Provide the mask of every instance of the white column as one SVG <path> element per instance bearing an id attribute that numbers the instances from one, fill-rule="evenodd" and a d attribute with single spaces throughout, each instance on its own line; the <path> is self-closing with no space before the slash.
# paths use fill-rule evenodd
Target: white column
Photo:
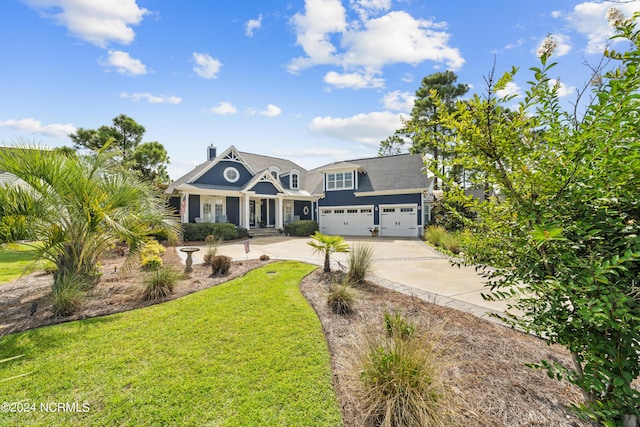
<path id="1" fill-rule="evenodd" d="M 189 194 L 187 193 L 182 193 L 180 197 L 181 207 L 183 202 L 184 203 L 184 207 L 183 212 L 181 219 L 182 224 L 183 223 L 188 223 L 189 221 Z"/>
<path id="2" fill-rule="evenodd" d="M 250 206 L 249 208 L 250 195 L 248 194 L 244 194 L 244 219 L 242 222 L 242 227 L 249 229 L 250 227 Z"/>
<path id="3" fill-rule="evenodd" d="M 277 197 L 276 202 L 276 222 L 275 226 L 278 230 L 279 229 L 283 227 L 283 214 L 284 216 L 283 207 L 283 198 L 281 197 Z"/>

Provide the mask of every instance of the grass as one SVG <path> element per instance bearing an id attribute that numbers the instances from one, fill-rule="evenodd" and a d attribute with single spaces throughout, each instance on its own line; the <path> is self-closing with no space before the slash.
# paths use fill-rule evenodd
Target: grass
<path id="1" fill-rule="evenodd" d="M 0 338 L 0 359 L 19 354 L 26 356 L 10 363 L 0 364 L 0 378 L 12 377 L 16 373 L 34 371 L 31 375 L 3 383 L 0 392 L 0 402 L 28 401 L 36 404 L 54 402 L 89 404 L 89 412 L 60 412 L 0 413 L 0 425 L 130 426 L 186 426 L 311 425 L 334 426 L 343 423 L 332 385 L 329 353 L 318 318 L 299 291 L 299 281 L 316 267 L 296 262 L 278 262 L 252 271 L 238 279 L 170 302 L 114 315 L 46 327 Z"/>
<path id="2" fill-rule="evenodd" d="M 0 251 L 0 284 L 8 282 L 17 279 L 23 274 L 32 272 L 35 266 L 34 262 L 36 258 L 36 250 L 31 246 L 23 244 L 12 244 L 7 249 Z"/>

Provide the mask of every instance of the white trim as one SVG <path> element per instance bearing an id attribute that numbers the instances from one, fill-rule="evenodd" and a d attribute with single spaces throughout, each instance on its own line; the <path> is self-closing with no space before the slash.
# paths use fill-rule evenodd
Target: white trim
<path id="1" fill-rule="evenodd" d="M 187 184 L 192 183 L 196 181 L 210 170 L 216 165 L 222 161 L 230 161 L 240 163 L 248 170 L 251 175 L 255 175 L 256 173 L 246 160 L 242 157 L 236 148 L 232 144 L 229 148 L 219 155 L 214 159 L 209 161 L 210 164 L 206 167 L 202 169 L 199 173 L 190 178 Z M 232 159 L 224 159 L 231 154 Z"/>
<path id="2" fill-rule="evenodd" d="M 286 193 L 280 182 L 275 179 L 267 169 L 260 175 L 255 175 L 246 185 L 245 183 L 244 189 L 238 189 L 243 192 L 250 191 L 254 190 L 247 190 L 253 187 L 260 182 L 269 182 L 274 185 L 276 189 L 280 193 Z M 264 195 L 260 195 L 261 197 Z M 275 195 L 272 196 L 275 197 Z"/>
<path id="3" fill-rule="evenodd" d="M 398 190 L 384 190 L 380 191 L 358 192 L 354 193 L 355 197 L 380 196 L 383 195 L 411 194 L 423 193 L 426 189 L 400 189 Z"/>
<path id="4" fill-rule="evenodd" d="M 373 205 L 343 205 L 323 206 L 319 206 L 318 208 L 319 210 L 326 209 L 357 209 L 355 208 L 361 209 L 359 208 L 366 209 L 373 209 L 375 205 L 371 204 Z"/>
<path id="5" fill-rule="evenodd" d="M 336 191 L 351 190 L 355 190 L 355 179 L 354 175 L 356 174 L 356 170 L 350 169 L 352 170 L 347 170 L 340 172 L 341 171 L 335 172 L 329 172 L 324 174 L 325 179 L 326 183 L 326 191 Z M 342 182 L 344 186 L 345 180 L 344 176 L 347 172 L 351 174 L 351 186 L 347 187 L 337 188 L 329 189 L 328 184 L 329 180 L 328 179 L 329 175 L 335 175 L 339 174 L 343 174 Z M 334 184 L 338 182 L 338 180 L 334 178 Z"/>
<path id="6" fill-rule="evenodd" d="M 300 188 L 301 175 L 299 170 L 295 169 L 294 169 L 290 171 L 289 172 L 289 188 L 293 190 L 299 190 Z M 294 174 L 296 176 L 297 184 L 294 188 L 293 184 L 293 178 Z"/>

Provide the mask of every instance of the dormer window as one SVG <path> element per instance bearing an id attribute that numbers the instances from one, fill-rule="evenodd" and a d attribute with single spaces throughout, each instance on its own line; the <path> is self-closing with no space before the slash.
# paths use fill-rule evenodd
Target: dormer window
<path id="1" fill-rule="evenodd" d="M 299 187 L 299 177 L 297 173 L 293 173 L 292 175 L 291 173 L 291 188 L 294 189 L 298 189 Z"/>
<path id="2" fill-rule="evenodd" d="M 352 170 L 348 172 L 326 173 L 326 190 L 338 190 L 353 189 L 354 187 L 353 174 Z"/>
<path id="3" fill-rule="evenodd" d="M 269 168 L 269 171 L 271 175 L 272 175 L 274 179 L 279 180 L 279 176 L 280 170 L 277 166 L 273 166 Z"/>

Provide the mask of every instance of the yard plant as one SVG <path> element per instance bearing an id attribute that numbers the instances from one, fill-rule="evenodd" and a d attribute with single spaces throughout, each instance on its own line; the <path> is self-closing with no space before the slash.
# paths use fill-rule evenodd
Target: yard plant
<path id="1" fill-rule="evenodd" d="M 113 315 L 66 323 L 0 337 L 0 360 L 16 355 L 25 356 L 10 363 L 0 363 L 0 380 L 33 371 L 30 375 L 2 383 L 0 401 L 34 403 L 51 402 L 88 403 L 88 412 L 39 411 L 24 413 L 0 412 L 0 425 L 43 426 L 177 425 L 184 426 L 301 426 L 306 425 L 339 426 L 343 421 L 333 390 L 328 348 L 317 316 L 299 291 L 299 282 L 316 267 L 296 262 L 278 262 L 256 269 L 237 279 L 169 302 Z"/>
<path id="2" fill-rule="evenodd" d="M 21 184 L 0 186 L 0 223 L 5 223 L 9 220 L 19 220 L 28 225 L 30 234 L 40 242 L 33 245 L 37 258 L 45 259 L 55 264 L 53 291 L 66 293 L 65 288 L 76 288 L 80 282 L 80 287 L 86 289 L 99 279 L 99 262 L 102 255 L 119 243 L 124 242 L 129 246 L 127 266 L 136 264 L 146 241 L 153 235 L 162 235 L 171 240 L 177 240 L 178 228 L 164 200 L 156 195 L 151 187 L 124 171 L 114 172 L 112 157 L 102 152 L 84 156 L 49 150 L 24 143 L 3 152 L 0 158 L 0 169 L 12 173 L 22 180 Z M 0 233 L 0 245 L 10 243 L 14 236 L 7 233 Z"/>
<path id="3" fill-rule="evenodd" d="M 476 96 L 458 103 L 454 112 L 441 104 L 439 120 L 454 134 L 455 163 L 474 173 L 481 184 L 500 192 L 493 201 L 482 203 L 466 198 L 460 188 L 450 183 L 449 197 L 465 206 L 472 204 L 479 217 L 465 221 L 475 237 L 465 240 L 465 261 L 488 268 L 484 270 L 492 290 L 491 298 L 508 300 L 511 308 L 504 320 L 513 325 L 546 338 L 550 344 L 560 344 L 571 352 L 574 366 L 564 366 L 549 359 L 535 365 L 546 370 L 551 378 L 565 378 L 580 388 L 585 399 L 574 407 L 581 416 L 604 425 L 636 427 L 640 411 L 640 389 L 632 383 L 640 374 L 640 294 L 638 284 L 640 273 L 640 103 L 640 34 L 636 26 L 638 14 L 629 20 L 613 8 L 609 14 L 611 24 L 617 28 L 616 38 L 630 42 L 628 51 L 620 52 L 610 50 L 605 53 L 615 67 L 604 73 L 596 69 L 591 81 L 592 99 L 587 101 L 585 114 L 564 110 L 559 99 L 557 82 L 552 79 L 554 41 L 549 37 L 540 49 L 541 66 L 533 68 L 530 86 L 516 108 L 505 108 L 514 97 L 499 98 L 498 91 L 512 81 L 516 68 L 500 77 L 487 76 L 489 89 L 485 97 Z"/>
<path id="4" fill-rule="evenodd" d="M 306 243 L 313 248 L 314 253 L 318 253 L 324 255 L 324 263 L 323 270 L 326 274 L 331 271 L 330 264 L 330 256 L 334 253 L 342 253 L 349 252 L 349 245 L 344 240 L 343 236 L 333 235 L 326 235 L 318 231 L 316 231 L 311 237 L 313 240 Z"/>

